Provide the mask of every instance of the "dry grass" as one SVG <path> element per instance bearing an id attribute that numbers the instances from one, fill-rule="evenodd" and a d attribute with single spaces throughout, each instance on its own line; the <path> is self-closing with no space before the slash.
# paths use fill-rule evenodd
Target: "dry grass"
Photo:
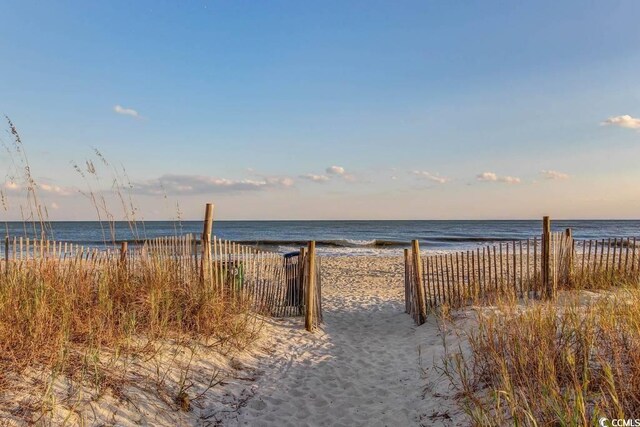
<path id="1" fill-rule="evenodd" d="M 29 395 L 29 402 L 21 405 L 19 418 L 33 423 L 54 410 L 50 403 L 53 384 L 61 377 L 103 393 L 107 390 L 118 396 L 127 385 L 129 361 L 132 357 L 147 360 L 163 360 L 164 365 L 172 361 L 158 354 L 167 350 L 176 351 L 176 346 L 194 355 L 198 348 L 237 349 L 247 347 L 257 336 L 261 323 L 241 298 L 223 298 L 209 286 L 204 286 L 197 271 L 185 273 L 180 261 L 170 257 L 150 262 L 139 261 L 135 268 L 123 268 L 116 256 L 97 264 L 76 259 L 36 260 L 12 262 L 9 269 L 2 265 L 0 277 L 0 406 L 13 399 L 16 385 L 36 372 L 44 374 L 44 381 L 33 388 L 40 396 Z M 32 177 L 24 147 L 15 126 L 8 120 L 12 144 L 1 142 L 15 166 L 7 182 L 20 184 L 27 196 L 22 206 L 25 236 L 46 236 L 51 230 L 46 210 L 41 207 L 38 195 L 38 185 Z M 170 396 L 162 399 L 174 410 L 188 410 L 195 396 L 190 396 L 190 361 L 181 368 L 176 384 L 165 384 L 166 374 L 173 366 L 159 366 L 154 393 Z M 115 238 L 113 228 L 115 215 L 110 212 L 105 192 L 97 189 L 100 183 L 93 161 L 87 161 L 86 171 L 74 166 L 86 181 L 88 190 L 83 193 L 92 203 L 102 224 L 105 243 Z M 129 224 L 133 234 L 137 239 L 145 226 L 135 218 L 136 211 L 126 184 L 121 184 L 121 173 L 113 172 L 113 191 L 123 210 L 122 216 Z M 3 210 L 8 211 L 9 197 L 4 190 L 1 194 Z M 95 152 L 102 166 L 111 167 L 100 153 Z M 74 411 L 79 411 L 73 397 L 66 404 Z"/>
<path id="2" fill-rule="evenodd" d="M 458 390 L 461 404 L 475 425 L 483 426 L 520 425 L 555 426 L 596 425 L 600 417 L 617 418 L 636 418 L 640 412 L 640 294 L 636 279 L 606 273 L 576 283 L 581 288 L 606 289 L 596 293 L 576 290 L 562 292 L 561 299 L 555 302 L 528 302 L 524 304 L 515 300 L 502 302 L 493 307 L 478 310 L 477 325 L 468 335 L 468 351 L 460 349 L 447 357 L 445 370 Z"/>
<path id="3" fill-rule="evenodd" d="M 16 381 L 35 371 L 40 372 L 42 380 L 30 391 L 31 407 L 20 417 L 30 422 L 45 416 L 55 416 L 55 406 L 46 402 L 54 400 L 50 390 L 60 378 L 91 390 L 98 396 L 106 392 L 119 396 L 131 383 L 129 360 L 160 360 L 159 371 L 182 370 L 176 381 L 158 381 L 154 378 L 136 378 L 136 382 L 158 383 L 149 389 L 163 399 L 172 410 L 186 410 L 191 408 L 191 372 L 188 365 L 164 356 L 168 352 L 181 348 L 195 355 L 199 349 L 216 349 L 219 353 L 245 348 L 257 338 L 262 321 L 249 310 L 248 302 L 240 297 L 224 299 L 209 286 L 205 286 L 197 273 L 185 274 L 179 261 L 165 259 L 161 262 L 142 263 L 131 269 L 124 269 L 116 259 L 99 265 L 75 260 L 33 261 L 11 266 L 9 273 L 0 275 L 0 405 L 14 399 Z M 65 407 L 76 407 L 81 396 L 66 396 Z"/>
<path id="4" fill-rule="evenodd" d="M 239 300 L 223 300 L 201 283 L 197 275 L 189 280 L 178 274 L 171 260 L 132 269 L 133 273 L 123 270 L 114 262 L 98 267 L 84 268 L 74 261 L 56 261 L 35 262 L 12 270 L 0 280 L 0 367 L 4 372 L 10 368 L 38 364 L 53 366 L 64 364 L 70 356 L 69 350 L 75 347 L 130 350 L 135 337 L 143 336 L 150 339 L 170 338 L 174 339 L 205 338 L 239 345 L 244 343 L 248 310 Z"/>

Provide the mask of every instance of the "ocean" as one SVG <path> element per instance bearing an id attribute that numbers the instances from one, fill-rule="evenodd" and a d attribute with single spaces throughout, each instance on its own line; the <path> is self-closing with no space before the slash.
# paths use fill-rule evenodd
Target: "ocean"
<path id="1" fill-rule="evenodd" d="M 319 255 L 373 255 L 398 254 L 414 239 L 419 239 L 422 249 L 444 252 L 471 249 L 487 243 L 532 238 L 541 234 L 541 220 L 407 220 L 377 220 L 347 221 L 214 221 L 213 231 L 216 236 L 250 245 L 255 245 L 285 253 L 296 250 L 310 240 L 316 240 Z M 552 230 L 573 229 L 574 239 L 597 239 L 619 237 L 636 237 L 640 242 L 640 220 L 552 220 Z M 91 247 L 104 247 L 104 243 L 113 241 L 108 225 L 93 221 L 83 222 L 52 222 L 48 224 L 47 236 L 55 240 L 75 243 Z M 133 231 L 127 222 L 116 222 L 114 228 L 116 241 L 131 240 L 189 233 L 200 234 L 202 230 L 202 221 L 149 221 L 137 224 L 137 231 Z M 20 222 L 3 223 L 0 233 L 3 240 L 6 235 L 32 237 L 36 234 L 33 226 Z"/>

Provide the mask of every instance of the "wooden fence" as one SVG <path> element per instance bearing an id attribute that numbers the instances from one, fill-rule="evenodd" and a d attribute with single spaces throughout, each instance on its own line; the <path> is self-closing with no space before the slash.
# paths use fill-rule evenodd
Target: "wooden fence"
<path id="1" fill-rule="evenodd" d="M 498 297 L 535 298 L 551 299 L 555 297 L 557 289 L 569 286 L 575 281 L 585 282 L 599 275 L 620 274 L 640 278 L 640 250 L 637 254 L 636 238 L 576 241 L 570 229 L 560 232 L 551 232 L 549 219 L 545 216 L 542 236 L 531 239 L 502 242 L 469 250 L 450 253 L 422 256 L 417 240 L 413 242 L 411 250 L 405 250 L 405 311 L 411 315 L 417 324 L 423 324 L 429 312 L 442 305 L 457 308 L 477 302 L 491 300 Z"/>
<path id="2" fill-rule="evenodd" d="M 197 281 L 211 290 L 211 294 L 218 298 L 240 300 L 247 303 L 251 309 L 259 313 L 274 317 L 305 316 L 305 327 L 312 332 L 322 321 L 321 288 L 321 264 L 315 253 L 315 242 L 310 242 L 308 247 L 284 256 L 276 252 L 265 250 L 206 235 L 211 229 L 205 220 L 205 231 L 201 238 L 191 235 L 160 237 L 133 244 L 126 242 L 110 245 L 102 249 L 86 247 L 74 243 L 21 237 L 5 238 L 2 261 L 0 265 L 0 284 L 12 271 L 27 270 L 36 273 L 44 268 L 75 268 L 82 274 L 98 275 L 115 266 L 124 269 L 131 275 L 141 274 L 154 268 L 171 268 L 171 278 L 178 282 L 190 282 Z"/>
<path id="3" fill-rule="evenodd" d="M 628 238 L 612 238 L 597 240 L 586 240 L 579 242 L 580 253 L 577 253 L 574 259 L 573 266 L 574 274 L 579 277 L 587 277 L 594 274 L 602 273 L 606 274 L 620 271 L 634 273 L 640 273 L 640 250 L 638 246 L 640 243 L 636 238 Z"/>

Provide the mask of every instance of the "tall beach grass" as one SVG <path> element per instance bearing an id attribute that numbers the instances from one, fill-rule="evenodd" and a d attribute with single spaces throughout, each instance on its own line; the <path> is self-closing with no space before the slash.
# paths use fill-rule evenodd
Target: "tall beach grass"
<path id="1" fill-rule="evenodd" d="M 45 403 L 52 384 L 60 376 L 104 392 L 109 389 L 116 394 L 125 387 L 127 359 L 133 357 L 149 360 L 168 345 L 186 348 L 192 353 L 202 347 L 220 350 L 245 348 L 255 340 L 261 323 L 241 298 L 225 298 L 204 285 L 197 271 L 185 273 L 180 260 L 167 257 L 138 263 L 135 268 L 128 268 L 116 257 L 106 257 L 97 263 L 71 256 L 65 259 L 20 260 L 5 266 L 1 261 L 0 288 L 0 404 L 14 400 L 16 387 L 29 373 L 39 372 L 46 380 L 33 390 L 38 393 L 20 416 L 32 423 L 54 409 Z M 73 164 L 86 185 L 81 192 L 93 206 L 102 226 L 105 245 L 113 247 L 115 240 L 113 223 L 117 220 L 127 221 L 135 238 L 144 239 L 144 224 L 139 219 L 125 170 L 117 172 L 96 149 L 97 162 L 112 175 L 104 181 L 112 183 L 109 189 L 104 188 L 93 160 L 86 161 L 85 167 Z M 14 124 L 7 118 L 11 141 L 0 141 L 12 164 L 0 194 L 4 213 L 19 205 L 26 237 L 50 238 L 54 232 L 39 193 L 40 186 L 33 177 L 24 145 Z M 189 396 L 184 384 L 188 383 L 189 368 L 185 368 L 181 381 L 161 393 L 174 395 L 167 403 L 177 409 L 188 409 Z M 118 200 L 113 210 L 108 200 Z"/>
<path id="2" fill-rule="evenodd" d="M 550 302 L 508 300 L 499 302 L 491 307 L 479 307 L 476 311 L 477 320 L 468 332 L 465 347 L 449 353 L 445 361 L 445 372 L 458 393 L 459 402 L 475 426 L 519 425 L 524 426 L 596 426 L 601 418 L 616 419 L 640 418 L 640 288 L 636 279 L 627 275 L 606 273 L 573 281 L 575 288 L 562 290 L 558 300 Z"/>

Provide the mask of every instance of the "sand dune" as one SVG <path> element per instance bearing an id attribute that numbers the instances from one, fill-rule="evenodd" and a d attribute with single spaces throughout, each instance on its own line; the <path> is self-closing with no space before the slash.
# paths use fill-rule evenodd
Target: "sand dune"
<path id="1" fill-rule="evenodd" d="M 308 426 L 372 426 L 467 425 L 456 405 L 448 381 L 434 368 L 442 359 L 444 351 L 442 336 L 434 317 L 418 328 L 404 311 L 402 259 L 394 257 L 335 257 L 323 259 L 323 299 L 325 323 L 313 335 L 305 331 L 302 318 L 265 319 L 260 338 L 246 351 L 224 351 L 218 348 L 199 347 L 194 358 L 186 348 L 167 343 L 166 349 L 153 358 L 128 360 L 129 369 L 122 371 L 122 388 L 117 396 L 108 390 L 103 394 L 60 377 L 52 383 L 51 407 L 41 421 L 50 424 L 187 426 L 191 425 Z M 30 377 L 18 378 L 11 394 L 2 397 L 0 408 L 0 425 L 29 425 L 21 410 L 43 392 L 36 384 L 44 384 L 47 373 L 42 371 L 43 378 Z M 182 376 L 189 372 L 189 393 L 193 400 L 189 411 L 181 411 L 173 400 Z M 221 382 L 210 389 L 212 374 Z M 455 343 L 457 338 L 452 334 L 447 338 Z"/>

